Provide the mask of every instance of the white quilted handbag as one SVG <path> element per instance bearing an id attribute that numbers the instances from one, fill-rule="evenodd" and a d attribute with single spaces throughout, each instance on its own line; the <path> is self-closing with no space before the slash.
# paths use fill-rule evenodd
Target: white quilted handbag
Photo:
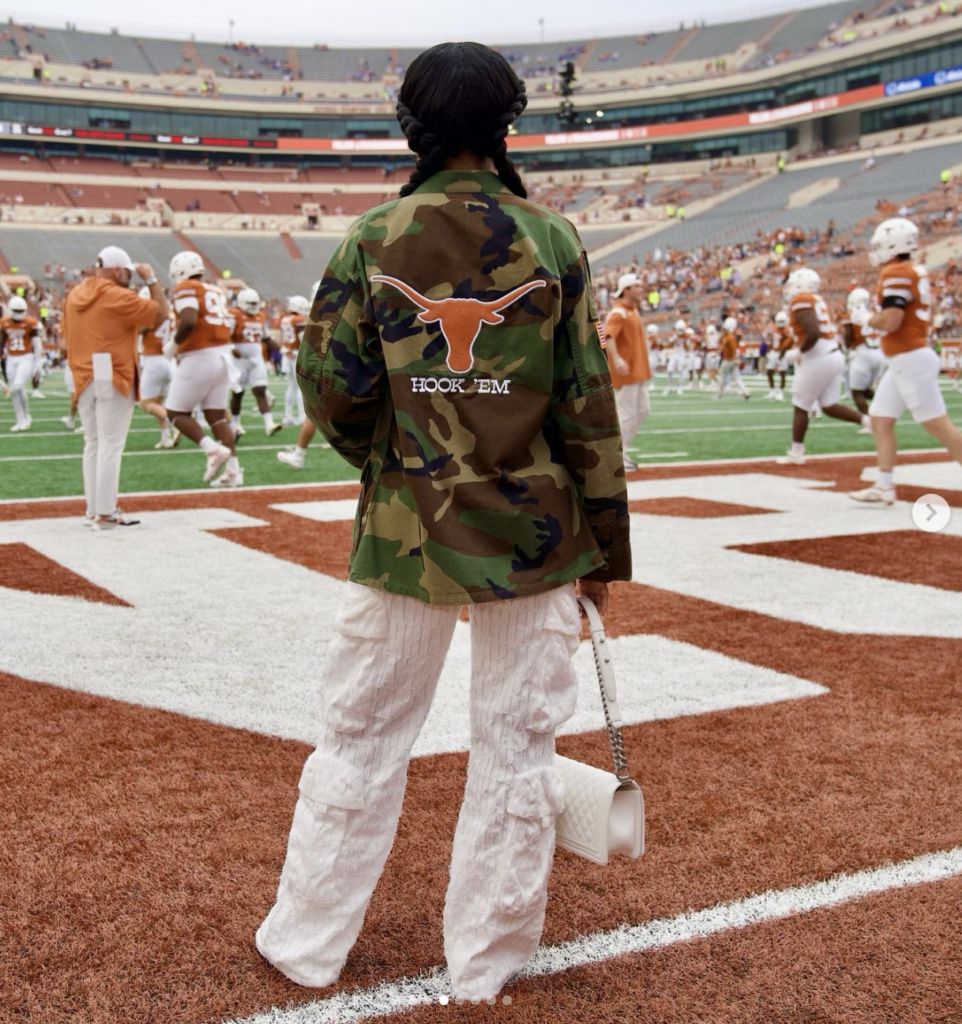
<path id="1" fill-rule="evenodd" d="M 644 802 L 641 788 L 631 777 L 625 757 L 621 729 L 622 724 L 613 671 L 603 625 L 594 603 L 585 596 L 578 596 L 588 621 L 615 770 L 608 771 L 556 754 L 555 766 L 561 774 L 565 790 L 565 807 L 556 820 L 556 845 L 602 865 L 607 864 L 610 854 L 623 854 L 637 859 L 644 853 Z"/>

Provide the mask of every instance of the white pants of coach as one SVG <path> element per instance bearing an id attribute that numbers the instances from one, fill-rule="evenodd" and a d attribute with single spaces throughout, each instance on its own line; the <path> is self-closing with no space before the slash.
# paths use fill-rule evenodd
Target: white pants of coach
<path id="1" fill-rule="evenodd" d="M 135 400 L 133 392 L 125 398 L 110 381 L 95 381 L 86 387 L 79 397 L 78 410 L 84 430 L 83 470 L 84 490 L 88 515 L 109 516 L 116 511 L 122 455 L 134 410 Z"/>
<path id="2" fill-rule="evenodd" d="M 393 844 L 412 747 L 426 719 L 460 610 L 349 583 L 321 678 L 322 719 L 317 747 L 304 766 L 276 903 L 256 934 L 257 947 L 283 974 L 303 986 L 324 987 L 335 982 L 362 927 L 368 903 Z M 580 624 L 572 583 L 537 596 L 471 606 L 472 675 L 470 701 L 471 747 L 465 792 L 455 833 L 444 915 L 444 946 L 455 997 L 489 999 L 529 960 L 540 943 L 555 845 L 555 820 L 563 807 L 564 787 L 555 765 L 554 730 L 574 714 L 578 685 L 569 659 L 578 646 Z"/>
<path id="3" fill-rule="evenodd" d="M 615 390 L 615 396 L 624 450 L 627 456 L 628 449 L 641 425 L 650 414 L 649 381 L 623 385 Z"/>
<path id="4" fill-rule="evenodd" d="M 739 367 L 737 361 L 731 360 L 721 361 L 720 379 L 719 384 L 718 395 L 721 396 L 725 392 L 729 385 L 736 387 L 741 394 L 745 394 L 747 389 L 742 380 Z"/>

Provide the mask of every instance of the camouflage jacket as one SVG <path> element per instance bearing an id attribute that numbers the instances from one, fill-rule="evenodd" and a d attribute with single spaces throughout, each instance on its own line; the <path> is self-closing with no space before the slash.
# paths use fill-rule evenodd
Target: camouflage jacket
<path id="1" fill-rule="evenodd" d="M 583 249 L 573 225 L 554 213 L 515 196 L 489 171 L 444 171 L 423 184 L 414 194 L 371 210 L 354 223 L 324 272 L 298 354 L 297 375 L 308 415 L 338 453 L 362 472 L 362 488 L 352 540 L 350 579 L 435 604 L 462 604 L 537 594 L 581 577 L 602 581 L 631 579 L 629 520 L 619 424 Z"/>

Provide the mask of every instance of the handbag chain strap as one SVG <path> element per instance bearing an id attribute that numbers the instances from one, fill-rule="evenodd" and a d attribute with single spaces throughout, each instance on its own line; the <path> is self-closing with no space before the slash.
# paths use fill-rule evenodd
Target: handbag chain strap
<path id="1" fill-rule="evenodd" d="M 579 595 L 578 600 L 584 610 L 588 623 L 606 723 L 616 776 L 623 781 L 631 781 L 631 774 L 626 759 L 621 729 L 622 723 L 620 708 L 618 704 L 614 673 L 609 652 L 609 647 L 601 618 L 593 602 L 584 595 Z"/>

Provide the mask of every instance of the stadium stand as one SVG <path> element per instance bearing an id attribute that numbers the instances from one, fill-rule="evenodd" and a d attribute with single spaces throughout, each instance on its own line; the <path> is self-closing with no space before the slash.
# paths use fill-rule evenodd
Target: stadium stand
<path id="1" fill-rule="evenodd" d="M 624 36 L 601 39 L 583 68 L 584 72 L 600 72 L 641 67 L 659 62 L 683 39 L 686 33 L 682 30 L 660 33 L 652 33 L 646 36 Z"/>
<path id="2" fill-rule="evenodd" d="M 877 9 L 877 4 L 860 0 L 845 0 L 839 3 L 801 10 L 769 39 L 765 48 L 744 65 L 744 69 L 760 67 L 788 56 L 796 56 L 814 50 L 821 39 L 825 37 L 832 27 L 861 12 L 865 14 Z"/>
<path id="3" fill-rule="evenodd" d="M 768 17 L 701 27 L 674 55 L 675 61 L 702 60 L 736 52 L 739 48 L 759 38 L 781 19 L 781 15 Z"/>

